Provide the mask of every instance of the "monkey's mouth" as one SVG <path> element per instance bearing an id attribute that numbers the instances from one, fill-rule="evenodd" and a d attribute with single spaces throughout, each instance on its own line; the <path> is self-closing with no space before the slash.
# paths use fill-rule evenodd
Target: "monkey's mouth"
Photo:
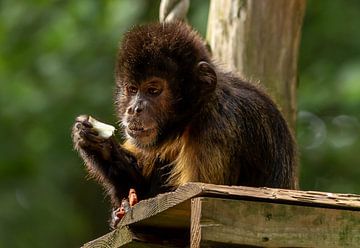
<path id="1" fill-rule="evenodd" d="M 150 136 L 157 130 L 155 128 L 151 128 L 137 127 L 128 127 L 126 130 L 127 134 L 131 137 L 135 139 L 137 139 Z"/>

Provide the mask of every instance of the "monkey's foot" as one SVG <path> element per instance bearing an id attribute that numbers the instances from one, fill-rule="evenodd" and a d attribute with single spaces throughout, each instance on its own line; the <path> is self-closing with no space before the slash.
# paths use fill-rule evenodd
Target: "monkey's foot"
<path id="1" fill-rule="evenodd" d="M 114 210 L 112 214 L 112 226 L 114 229 L 123 217 L 138 201 L 138 200 L 135 189 L 130 189 L 129 192 L 128 199 L 124 198 L 121 203 L 120 207 Z"/>

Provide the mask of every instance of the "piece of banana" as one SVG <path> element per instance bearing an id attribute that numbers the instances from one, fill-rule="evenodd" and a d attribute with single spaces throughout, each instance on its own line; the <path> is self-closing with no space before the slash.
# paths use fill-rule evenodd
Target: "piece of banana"
<path id="1" fill-rule="evenodd" d="M 114 126 L 103 123 L 97 120 L 91 116 L 89 116 L 88 120 L 91 125 L 92 125 L 94 130 L 97 131 L 100 137 L 107 139 L 109 138 L 114 134 L 115 128 Z"/>

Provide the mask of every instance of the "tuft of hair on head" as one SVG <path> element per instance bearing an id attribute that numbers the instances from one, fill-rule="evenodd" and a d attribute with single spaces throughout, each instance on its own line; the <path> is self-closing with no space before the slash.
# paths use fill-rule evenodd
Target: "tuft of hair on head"
<path id="1" fill-rule="evenodd" d="M 127 75 L 137 80 L 142 80 L 141 76 L 133 72 L 144 72 L 143 75 L 155 74 L 159 71 L 166 72 L 171 76 L 178 75 L 185 75 L 191 73 L 192 71 L 200 61 L 211 63 L 211 56 L 205 45 L 203 40 L 198 33 L 185 23 L 181 22 L 171 22 L 167 23 L 155 23 L 144 25 L 136 26 L 128 31 L 124 36 L 122 43 L 119 50 L 116 68 L 116 73 L 118 77 Z"/>

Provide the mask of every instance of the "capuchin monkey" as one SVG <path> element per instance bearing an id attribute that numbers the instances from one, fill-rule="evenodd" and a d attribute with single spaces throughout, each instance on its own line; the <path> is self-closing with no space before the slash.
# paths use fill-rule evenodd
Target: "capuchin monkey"
<path id="1" fill-rule="evenodd" d="M 145 199 L 174 189 L 189 182 L 199 182 L 216 184 L 295 189 L 296 146 L 292 135 L 286 122 L 276 105 L 266 93 L 256 85 L 244 81 L 233 73 L 224 71 L 215 64 L 201 37 L 185 23 L 173 22 L 171 23 L 157 23 L 135 27 L 125 34 L 117 57 L 115 73 L 116 80 L 115 105 L 124 142 L 119 144 L 113 135 L 109 137 L 103 137 L 86 115 L 77 117 L 72 132 L 74 146 L 84 160 L 89 172 L 105 186 L 115 208 L 121 205 L 122 199 L 127 198 L 131 188 L 130 197 L 134 198 L 134 188 L 138 199 Z M 122 216 L 118 211 L 115 215 Z M 132 200 L 131 205 L 137 202 Z"/>

